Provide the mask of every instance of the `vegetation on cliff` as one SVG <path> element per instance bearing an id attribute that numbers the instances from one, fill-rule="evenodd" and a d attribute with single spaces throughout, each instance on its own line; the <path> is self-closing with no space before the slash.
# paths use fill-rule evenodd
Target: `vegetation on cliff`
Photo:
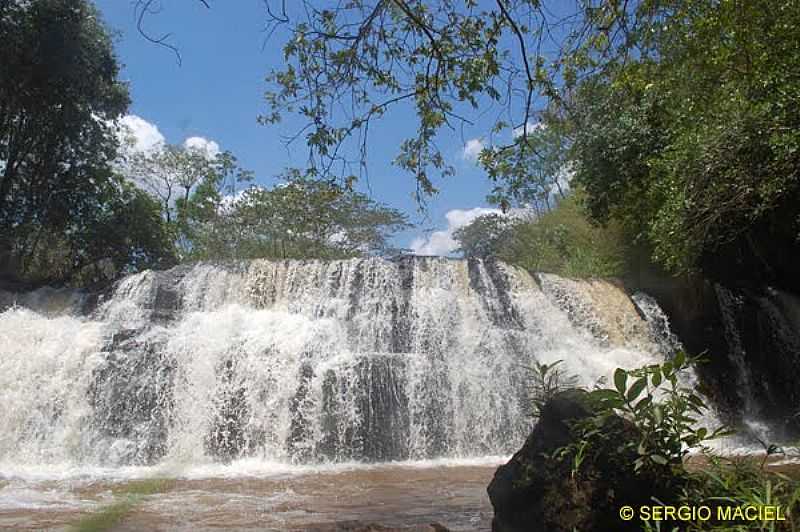
<path id="1" fill-rule="evenodd" d="M 797 530 L 800 511 L 800 480 L 765 468 L 766 458 L 759 463 L 751 458 L 725 459 L 706 454 L 704 443 L 727 432 L 724 428 L 709 430 L 700 421 L 706 409 L 703 398 L 685 384 L 683 375 L 695 361 L 679 353 L 671 361 L 634 370 L 616 369 L 611 387 L 600 383 L 591 391 L 574 388 L 568 376 L 557 371 L 557 365 L 538 365 L 536 382 L 547 384 L 535 387 L 538 423 L 522 448 L 506 465 L 499 468 L 488 490 L 495 509 L 494 531 L 503 532 L 529 530 L 532 522 L 554 531 L 590 530 Z M 760 513 L 753 519 L 733 518 L 733 509 L 773 507 L 773 514 Z M 667 519 L 649 508 L 687 508 Z M 632 506 L 631 520 L 619 517 L 623 506 Z M 691 467 L 686 455 L 692 452 L 694 462 L 702 461 L 702 467 Z M 767 453 L 782 452 L 773 446 Z M 776 520 L 778 510 L 783 520 Z"/>
<path id="2" fill-rule="evenodd" d="M 484 215 L 456 231 L 453 236 L 460 246 L 459 251 L 466 257 L 479 257 L 494 256 L 508 263 L 522 267 L 532 272 L 548 272 L 570 277 L 623 277 L 629 269 L 632 255 L 631 247 L 624 233 L 616 223 L 600 226 L 591 222 L 582 206 L 583 194 L 572 192 L 562 199 L 558 200 L 554 207 L 538 216 L 529 214 L 505 216 L 498 214 Z"/>

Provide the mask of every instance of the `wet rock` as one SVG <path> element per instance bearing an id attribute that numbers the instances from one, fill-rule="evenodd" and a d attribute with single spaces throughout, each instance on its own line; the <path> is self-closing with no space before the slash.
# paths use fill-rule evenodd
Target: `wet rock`
<path id="1" fill-rule="evenodd" d="M 211 431 L 206 437 L 205 443 L 207 452 L 211 455 L 227 463 L 248 453 L 252 442 L 245 428 L 245 421 L 249 414 L 246 396 L 246 388 L 238 377 L 233 360 L 229 359 L 219 369 L 221 383 L 215 399 L 215 414 L 211 424 Z"/>
<path id="2" fill-rule="evenodd" d="M 123 330 L 114 335 L 108 347 L 105 362 L 94 371 L 88 399 L 92 409 L 91 423 L 100 441 L 94 444 L 96 451 L 109 442 L 114 442 L 102 460 L 118 464 L 154 464 L 166 454 L 166 441 L 173 399 L 172 395 L 175 361 L 166 355 L 158 344 L 137 341 L 135 331 Z"/>
<path id="3" fill-rule="evenodd" d="M 658 484 L 651 478 L 634 474 L 632 464 L 636 457 L 623 455 L 614 449 L 597 449 L 596 457 L 583 465 L 579 476 L 573 478 L 570 461 L 551 458 L 555 451 L 573 441 L 572 427 L 576 421 L 586 418 L 592 413 L 584 391 L 570 390 L 557 395 L 543 407 L 539 421 L 521 449 L 504 465 L 499 468 L 487 489 L 495 513 L 492 525 L 493 532 L 570 532 L 574 530 L 585 532 L 640 530 L 639 523 L 622 521 L 619 517 L 619 508 L 624 505 L 635 507 L 652 503 L 651 496 L 663 501 L 670 501 L 675 488 Z M 611 418 L 602 432 L 611 436 L 604 440 L 615 446 L 621 441 L 638 437 L 633 427 L 619 418 Z"/>

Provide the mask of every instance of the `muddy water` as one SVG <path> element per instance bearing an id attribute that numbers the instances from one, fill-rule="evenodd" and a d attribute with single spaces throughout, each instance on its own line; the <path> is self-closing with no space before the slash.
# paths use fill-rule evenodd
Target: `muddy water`
<path id="1" fill-rule="evenodd" d="M 341 467 L 325 470 L 295 472 L 266 477 L 252 476 L 205 478 L 177 478 L 159 482 L 159 493 L 139 497 L 114 530 L 220 530 L 224 529 L 295 530 L 351 530 L 354 522 L 379 525 L 393 529 L 430 530 L 429 524 L 438 523 L 452 530 L 489 530 L 492 512 L 485 490 L 497 465 L 406 465 L 394 465 Z M 9 478 L 0 481 L 0 529 L 21 530 L 66 530 L 88 515 L 107 509 L 111 504 L 124 500 L 149 480 L 79 477 L 57 480 Z"/>

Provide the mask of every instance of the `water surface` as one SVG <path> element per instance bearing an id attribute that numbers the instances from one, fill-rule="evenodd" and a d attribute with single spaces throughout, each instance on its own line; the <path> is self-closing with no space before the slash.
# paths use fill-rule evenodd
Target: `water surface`
<path id="1" fill-rule="evenodd" d="M 295 530 L 341 530 L 356 524 L 375 524 L 390 528 L 428 530 L 427 525 L 438 522 L 452 530 L 489 530 L 493 511 L 485 491 L 499 462 L 474 460 L 458 462 L 417 462 L 377 465 L 341 465 L 328 467 L 287 469 L 270 475 L 242 475 L 235 466 L 193 471 L 182 477 L 159 482 L 162 492 L 141 497 L 114 530 L 220 530 L 224 529 Z M 0 481 L 0 529 L 27 530 L 66 530 L 84 517 L 125 499 L 130 491 L 136 491 L 154 471 L 143 469 L 118 471 L 119 478 L 104 478 L 83 474 L 58 479 L 7 477 Z"/>

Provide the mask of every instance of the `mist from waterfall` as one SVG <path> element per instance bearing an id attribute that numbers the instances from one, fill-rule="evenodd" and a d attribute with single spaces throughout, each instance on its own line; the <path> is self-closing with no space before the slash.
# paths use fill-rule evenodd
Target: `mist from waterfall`
<path id="1" fill-rule="evenodd" d="M 391 261 L 375 258 L 334 261 L 255 261 L 224 265 L 202 264 L 160 272 L 145 272 L 125 278 L 97 303 L 77 292 L 54 291 L 0 296 L 0 304 L 17 301 L 0 315 L 0 471 L 41 468 L 119 467 L 174 464 L 193 468 L 232 462 L 300 464 L 470 458 L 511 454 L 520 446 L 531 427 L 526 369 L 536 360 L 549 363 L 558 360 L 587 387 L 610 375 L 616 367 L 632 368 L 663 361 L 668 352 L 663 335 L 616 283 L 598 280 L 570 280 L 551 275 L 532 276 L 522 270 L 493 261 L 408 257 Z"/>

